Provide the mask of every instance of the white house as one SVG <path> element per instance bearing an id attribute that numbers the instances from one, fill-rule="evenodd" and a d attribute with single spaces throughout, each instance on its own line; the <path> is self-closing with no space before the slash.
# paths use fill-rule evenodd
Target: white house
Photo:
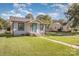
<path id="1" fill-rule="evenodd" d="M 9 20 L 11 30 L 11 34 L 14 35 L 24 35 L 29 33 L 32 34 L 40 35 L 45 33 L 46 27 L 44 23 L 38 20 L 34 20 L 20 17 L 15 17 L 11 16 Z"/>
<path id="2" fill-rule="evenodd" d="M 63 25 L 62 30 L 63 31 L 68 32 L 72 30 L 73 29 L 69 26 L 71 25 Z"/>
<path id="3" fill-rule="evenodd" d="M 51 24 L 50 31 L 59 31 L 68 32 L 72 30 L 72 29 L 69 24 L 65 24 L 67 23 L 65 22 L 60 23 L 60 21 L 55 21 Z"/>
<path id="4" fill-rule="evenodd" d="M 57 31 L 63 26 L 58 22 L 54 22 L 51 26 L 50 31 Z"/>

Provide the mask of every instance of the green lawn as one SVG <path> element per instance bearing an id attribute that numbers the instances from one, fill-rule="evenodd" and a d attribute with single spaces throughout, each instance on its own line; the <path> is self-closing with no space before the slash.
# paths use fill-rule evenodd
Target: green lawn
<path id="1" fill-rule="evenodd" d="M 56 35 L 57 34 L 58 34 L 60 33 L 55 33 L 55 34 L 54 36 L 54 32 L 53 34 L 52 32 L 53 35 L 49 35 L 46 37 L 56 40 L 66 42 L 71 44 L 78 45 L 79 47 L 79 34 L 75 35 L 77 34 L 73 35 L 66 35 L 68 36 L 64 35 L 65 36 Z M 67 34 L 68 34 L 68 33 L 67 32 Z"/>
<path id="2" fill-rule="evenodd" d="M 66 46 L 52 42 L 44 39 L 40 39 L 40 37 L 25 36 L 21 36 L 19 37 L 9 37 L 11 38 L 4 37 L 0 37 L 0 55 L 27 55 L 28 57 L 28 55 L 32 56 L 33 55 L 38 56 L 36 55 L 41 56 L 47 56 L 45 55 L 50 56 L 52 56 L 57 55 L 55 56 L 59 55 L 57 56 L 65 55 L 63 56 L 75 55 L 79 55 L 79 50 L 71 48 L 71 47 Z"/>

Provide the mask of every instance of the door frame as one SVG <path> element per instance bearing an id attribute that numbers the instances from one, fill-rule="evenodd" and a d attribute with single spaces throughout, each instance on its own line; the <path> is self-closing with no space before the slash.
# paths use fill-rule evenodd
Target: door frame
<path id="1" fill-rule="evenodd" d="M 32 32 L 37 32 L 37 23 L 32 23 Z"/>

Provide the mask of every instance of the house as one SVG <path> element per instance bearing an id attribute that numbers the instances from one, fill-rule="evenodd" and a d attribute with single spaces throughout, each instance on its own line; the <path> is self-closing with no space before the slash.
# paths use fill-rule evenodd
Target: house
<path id="1" fill-rule="evenodd" d="M 54 32 L 60 31 L 67 32 L 71 31 L 71 28 L 69 24 L 66 23 L 68 22 L 57 20 L 53 20 L 52 25 L 51 23 L 50 31 L 56 31 Z"/>
<path id="2" fill-rule="evenodd" d="M 54 24 L 53 22 L 51 29 L 49 30 L 54 31 L 59 31 L 59 30 L 62 26 L 59 22 L 55 22 Z"/>
<path id="3" fill-rule="evenodd" d="M 30 34 L 41 35 L 45 34 L 46 26 L 45 25 L 47 24 L 45 24 L 39 20 L 34 20 L 26 18 L 20 17 L 15 17 L 11 16 L 9 19 L 9 21 L 8 21 L 10 25 L 11 33 L 13 35 L 25 35 L 29 33 Z"/>
<path id="4" fill-rule="evenodd" d="M 62 31 L 66 32 L 70 32 L 72 29 L 69 24 L 63 24 Z"/>
<path id="5" fill-rule="evenodd" d="M 56 20 L 53 20 L 50 26 L 50 30 L 48 31 L 59 31 L 62 26 L 60 22 Z"/>

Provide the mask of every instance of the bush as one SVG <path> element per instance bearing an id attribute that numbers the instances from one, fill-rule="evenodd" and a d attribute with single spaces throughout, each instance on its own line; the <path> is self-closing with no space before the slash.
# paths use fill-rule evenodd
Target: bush
<path id="1" fill-rule="evenodd" d="M 7 31 L 4 33 L 0 34 L 0 37 L 11 37 L 12 36 L 10 32 L 11 31 Z"/>
<path id="2" fill-rule="evenodd" d="M 28 33 L 24 35 L 29 36 L 30 36 L 30 33 Z"/>
<path id="3" fill-rule="evenodd" d="M 74 29 L 74 31 L 78 31 L 78 29 Z"/>
<path id="4" fill-rule="evenodd" d="M 0 37 L 4 37 L 6 35 L 4 34 L 0 34 Z"/>

